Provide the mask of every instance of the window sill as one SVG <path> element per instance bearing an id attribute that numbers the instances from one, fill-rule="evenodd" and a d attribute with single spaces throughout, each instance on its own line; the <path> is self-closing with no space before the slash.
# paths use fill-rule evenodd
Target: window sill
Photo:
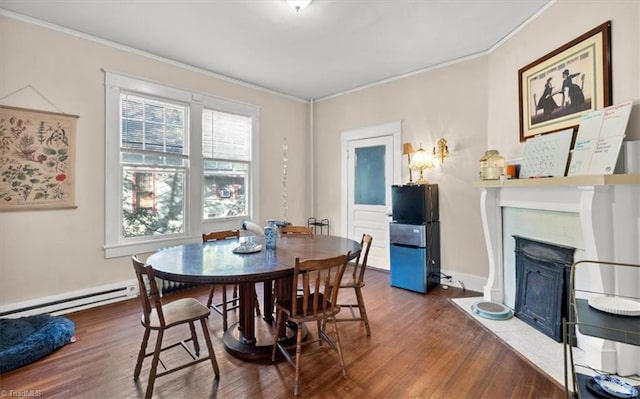
<path id="1" fill-rule="evenodd" d="M 106 259 L 119 257 L 136 255 L 140 254 L 153 252 L 160 248 L 173 246 L 196 242 L 200 241 L 202 237 L 198 236 L 199 237 L 186 237 L 167 239 L 161 239 L 150 241 L 131 243 L 111 245 L 104 247 L 105 255 Z"/>

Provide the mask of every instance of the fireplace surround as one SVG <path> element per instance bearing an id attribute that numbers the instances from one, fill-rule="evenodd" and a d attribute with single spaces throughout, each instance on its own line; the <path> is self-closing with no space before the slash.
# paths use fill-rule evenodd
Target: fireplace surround
<path id="1" fill-rule="evenodd" d="M 477 182 L 476 186 L 481 188 L 481 214 L 490 267 L 487 283 L 484 288 L 484 300 L 505 303 L 505 276 L 503 252 L 503 208 L 515 208 L 576 214 L 579 219 L 579 232 L 583 246 L 581 253 L 584 259 L 607 260 L 632 263 L 639 263 L 640 257 L 640 174 L 603 175 Z M 640 351 L 635 348 L 598 339 L 578 336 L 578 346 L 585 350 L 586 361 L 593 367 L 613 373 L 621 370 L 639 373 Z M 607 275 L 608 271 L 602 271 L 599 280 L 589 282 L 595 286 L 609 285 L 612 292 L 619 291 L 618 285 L 636 284 L 632 289 L 640 293 L 637 282 L 630 282 Z"/>

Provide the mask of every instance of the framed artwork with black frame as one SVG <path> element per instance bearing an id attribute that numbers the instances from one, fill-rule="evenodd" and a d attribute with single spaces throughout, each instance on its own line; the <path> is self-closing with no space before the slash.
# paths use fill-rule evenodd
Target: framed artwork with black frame
<path id="1" fill-rule="evenodd" d="M 519 86 L 520 141 L 524 142 L 529 137 L 577 127 L 583 114 L 611 105 L 612 98 L 611 87 L 611 21 L 607 21 L 595 28 L 550 53 L 521 68 L 518 73 Z"/>

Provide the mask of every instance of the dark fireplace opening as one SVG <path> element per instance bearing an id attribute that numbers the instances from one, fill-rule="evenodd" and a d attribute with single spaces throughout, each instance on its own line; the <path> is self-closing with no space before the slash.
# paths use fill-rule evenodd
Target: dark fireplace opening
<path id="1" fill-rule="evenodd" d="M 515 316 L 558 342 L 562 342 L 562 318 L 568 318 L 570 273 L 571 267 L 573 263 L 575 248 L 531 239 L 514 235 L 515 242 L 516 270 L 516 291 Z"/>

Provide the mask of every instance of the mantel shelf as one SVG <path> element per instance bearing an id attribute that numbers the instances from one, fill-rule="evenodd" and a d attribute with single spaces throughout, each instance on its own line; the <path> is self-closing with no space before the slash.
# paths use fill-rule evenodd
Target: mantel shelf
<path id="1" fill-rule="evenodd" d="M 614 174 L 612 175 L 588 175 L 560 177 L 540 178 L 510 179 L 502 181 L 500 180 L 491 180 L 475 181 L 474 186 L 480 188 L 515 188 L 538 187 L 575 186 L 594 186 L 617 185 L 635 185 L 640 184 L 640 174 Z"/>

